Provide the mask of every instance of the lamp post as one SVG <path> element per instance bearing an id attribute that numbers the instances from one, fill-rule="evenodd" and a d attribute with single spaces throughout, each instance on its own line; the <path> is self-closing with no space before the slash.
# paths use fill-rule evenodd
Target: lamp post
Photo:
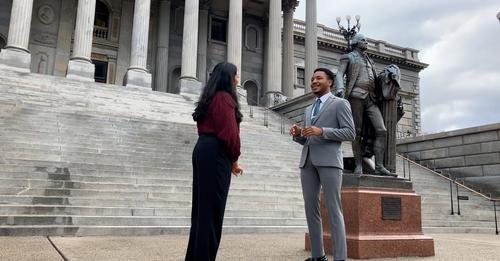
<path id="1" fill-rule="evenodd" d="M 361 25 L 359 21 L 360 21 L 360 16 L 358 15 L 355 16 L 356 22 L 356 24 L 351 27 L 351 16 L 347 14 L 346 18 L 347 22 L 347 28 L 346 28 L 340 24 L 341 22 L 341 18 L 339 17 L 336 18 L 337 23 L 339 28 L 340 34 L 342 34 L 346 40 L 348 45 L 348 52 L 352 51 L 351 46 L 351 40 L 360 30 Z"/>

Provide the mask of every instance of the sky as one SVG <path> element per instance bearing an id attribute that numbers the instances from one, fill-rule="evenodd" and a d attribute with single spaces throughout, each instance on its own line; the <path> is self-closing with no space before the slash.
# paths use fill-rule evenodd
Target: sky
<path id="1" fill-rule="evenodd" d="M 336 17 L 341 16 L 345 26 L 345 15 L 361 15 L 361 33 L 370 38 L 384 41 L 404 47 L 409 47 L 419 50 L 419 60 L 430 65 L 420 73 L 420 88 L 422 129 L 423 133 L 433 133 L 496 123 L 500 123 L 500 23 L 496 16 L 500 9 L 500 0 L 422 0 L 317 0 L 318 23 L 337 29 Z M 305 20 L 305 0 L 301 0 L 294 18 Z"/>

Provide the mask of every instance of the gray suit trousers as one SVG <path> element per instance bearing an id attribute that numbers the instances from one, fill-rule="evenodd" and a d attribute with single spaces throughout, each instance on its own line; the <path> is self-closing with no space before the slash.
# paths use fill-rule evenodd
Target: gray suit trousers
<path id="1" fill-rule="evenodd" d="M 301 169 L 301 181 L 307 221 L 313 257 L 319 257 L 324 255 L 322 228 L 322 222 L 320 212 L 320 188 L 322 187 L 325 198 L 331 232 L 335 260 L 343 260 L 347 259 L 347 249 L 346 242 L 345 227 L 341 203 L 342 169 L 334 167 L 317 167 L 312 164 L 308 154 L 305 166 Z"/>

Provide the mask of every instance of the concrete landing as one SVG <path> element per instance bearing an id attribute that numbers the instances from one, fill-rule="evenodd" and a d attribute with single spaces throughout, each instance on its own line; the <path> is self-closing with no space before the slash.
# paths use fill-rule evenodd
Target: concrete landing
<path id="1" fill-rule="evenodd" d="M 117 237 L 0 237 L 0 260 L 11 260 L 22 261 L 26 260 L 51 261 L 69 260 L 74 261 L 99 261 L 104 260 L 108 261 L 183 260 L 186 248 L 187 240 L 187 235 L 174 235 L 172 236 Z M 308 257 L 309 253 L 303 250 L 303 234 L 287 234 L 257 235 L 224 235 L 222 241 L 217 260 L 223 261 L 236 260 L 242 261 L 267 260 L 300 261 Z M 376 261 L 401 261 L 423 260 L 427 261 L 442 260 L 497 260 L 500 255 L 500 236 L 488 234 L 431 234 L 435 240 L 436 256 L 425 258 L 412 257 L 406 258 L 369 259 Z M 329 259 L 333 260 L 330 255 Z"/>

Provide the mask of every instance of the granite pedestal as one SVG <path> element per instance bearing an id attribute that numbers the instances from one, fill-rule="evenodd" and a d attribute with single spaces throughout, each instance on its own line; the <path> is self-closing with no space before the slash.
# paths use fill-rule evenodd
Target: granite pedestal
<path id="1" fill-rule="evenodd" d="M 421 209 L 421 198 L 413 191 L 411 182 L 403 179 L 366 175 L 345 174 L 343 177 L 342 196 L 343 211 L 346 229 L 348 257 L 357 259 L 416 256 L 434 256 L 434 242 L 431 237 L 425 236 L 422 232 Z M 325 252 L 331 255 L 332 251 L 331 235 L 327 217 L 327 213 L 322 194 L 321 205 L 321 212 L 323 223 L 323 235 Z M 305 241 L 306 250 L 310 250 L 309 236 L 306 232 Z"/>

